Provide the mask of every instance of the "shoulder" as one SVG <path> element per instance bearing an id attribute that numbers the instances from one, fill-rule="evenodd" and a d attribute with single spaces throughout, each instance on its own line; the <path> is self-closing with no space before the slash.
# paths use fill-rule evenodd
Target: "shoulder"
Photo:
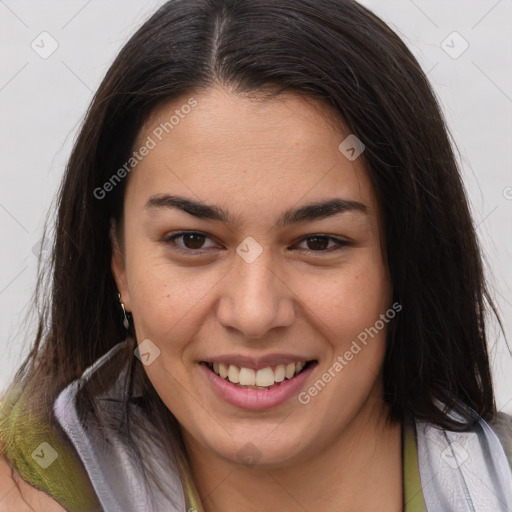
<path id="1" fill-rule="evenodd" d="M 9 397 L 4 397 L 0 402 L 0 512 L 31 512 L 38 511 L 61 512 L 67 509 L 75 511 L 97 511 L 101 509 L 90 478 L 72 444 L 58 426 L 54 418 L 34 412 L 29 406 L 30 396 L 13 392 Z M 41 460 L 46 464 L 41 464 L 38 458 L 44 456 L 47 449 L 49 457 Z"/>
<path id="2" fill-rule="evenodd" d="M 56 501 L 47 494 L 35 488 L 23 480 L 16 471 L 5 458 L 0 458 L 0 512 L 66 512 L 66 510 Z"/>
<path id="3" fill-rule="evenodd" d="M 499 438 L 502 445 L 512 465 L 512 416 L 503 412 L 498 412 L 495 418 L 490 422 L 490 426 Z"/>

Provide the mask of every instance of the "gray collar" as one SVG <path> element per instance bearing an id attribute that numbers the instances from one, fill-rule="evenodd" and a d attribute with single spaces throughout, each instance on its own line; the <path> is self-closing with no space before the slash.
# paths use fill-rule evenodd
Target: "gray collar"
<path id="1" fill-rule="evenodd" d="M 130 402 L 126 405 L 126 387 L 128 367 L 126 355 L 127 340 L 116 345 L 83 373 L 82 377 L 74 381 L 61 392 L 54 404 L 55 416 L 74 446 L 84 465 L 104 512 L 154 512 L 185 511 L 185 501 L 182 483 L 176 459 L 170 461 L 162 448 L 145 434 L 138 436 L 136 424 L 142 421 L 148 430 L 151 426 L 138 406 Z M 166 485 L 164 494 L 152 481 L 146 486 L 139 466 L 134 458 L 129 444 L 124 441 L 123 434 L 127 430 L 123 407 L 130 407 L 130 431 L 135 434 L 144 445 L 145 460 L 151 463 Z M 86 401 L 84 391 L 86 385 L 95 392 L 95 404 L 99 414 L 94 414 L 93 409 L 89 407 L 83 412 Z"/>
<path id="2" fill-rule="evenodd" d="M 466 431 L 456 432 L 438 428 L 427 422 L 416 420 L 418 461 L 424 499 L 429 512 L 433 511 L 512 512 L 512 471 L 500 439 L 489 425 L 474 411 L 466 405 L 462 404 L 467 413 L 476 423 Z M 462 417 L 450 412 L 450 416 L 460 422 Z"/>

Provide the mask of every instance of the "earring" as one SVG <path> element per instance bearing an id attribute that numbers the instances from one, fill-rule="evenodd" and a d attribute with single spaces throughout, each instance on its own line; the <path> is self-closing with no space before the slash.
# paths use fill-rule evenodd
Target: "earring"
<path id="1" fill-rule="evenodd" d="M 125 308 L 124 303 L 122 302 L 120 293 L 118 293 L 119 302 L 123 311 L 123 315 L 124 317 L 123 322 L 123 326 L 128 330 L 130 325 L 129 322 Z"/>

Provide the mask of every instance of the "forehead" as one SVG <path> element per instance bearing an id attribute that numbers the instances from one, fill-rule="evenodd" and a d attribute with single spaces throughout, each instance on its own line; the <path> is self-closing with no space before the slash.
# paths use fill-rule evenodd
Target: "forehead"
<path id="1" fill-rule="evenodd" d="M 126 200 L 135 201 L 140 205 L 152 195 L 181 193 L 212 202 L 222 201 L 229 210 L 257 208 L 264 215 L 271 205 L 280 205 L 283 209 L 302 200 L 317 200 L 336 195 L 365 203 L 370 213 L 377 213 L 374 194 L 361 157 L 351 161 L 340 151 L 339 145 L 351 134 L 327 106 L 318 100 L 291 92 L 285 92 L 271 99 L 231 93 L 220 86 L 192 94 L 185 95 L 157 108 L 148 119 L 139 133 L 134 150 L 148 143 L 153 147 L 130 174 Z"/>

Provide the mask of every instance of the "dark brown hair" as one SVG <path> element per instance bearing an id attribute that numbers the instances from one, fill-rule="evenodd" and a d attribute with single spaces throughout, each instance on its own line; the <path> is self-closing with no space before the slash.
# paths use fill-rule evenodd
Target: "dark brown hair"
<path id="1" fill-rule="evenodd" d="M 111 268 L 110 220 L 121 220 L 126 178 L 101 200 L 93 194 L 128 160 L 142 124 L 159 105 L 186 93 L 193 94 L 219 83 L 238 93 L 255 93 L 270 88 L 276 94 L 290 89 L 322 100 L 365 145 L 364 161 L 381 209 L 387 256 L 395 298 L 403 307 L 389 328 L 384 368 L 385 397 L 396 419 L 406 412 L 445 427 L 457 429 L 457 424 L 436 406 L 436 399 L 454 408 L 459 399 L 490 421 L 496 413 L 485 331 L 486 310 L 497 313 L 484 283 L 482 260 L 460 175 L 440 108 L 424 73 L 401 39 L 373 13 L 352 0 L 172 0 L 163 5 L 128 41 L 105 76 L 91 104 L 69 160 L 59 194 L 58 213 L 50 278 L 51 292 L 46 296 L 33 349 L 16 377 L 35 384 L 33 403 L 47 410 L 59 392 L 105 352 L 126 337 Z M 151 413 L 163 426 L 170 415 L 131 352 L 132 368 L 144 384 L 147 396 L 158 403 Z"/>

